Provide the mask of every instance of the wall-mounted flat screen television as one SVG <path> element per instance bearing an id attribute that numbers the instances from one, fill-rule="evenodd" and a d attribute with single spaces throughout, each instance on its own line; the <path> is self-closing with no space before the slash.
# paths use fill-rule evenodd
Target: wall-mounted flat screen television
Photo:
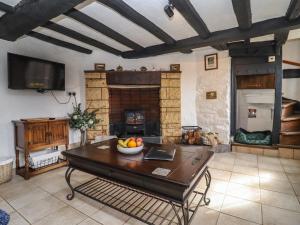
<path id="1" fill-rule="evenodd" d="M 65 65 L 60 63 L 19 55 L 11 53 L 8 53 L 8 88 L 13 89 L 33 89 L 42 91 L 45 90 L 65 90 Z"/>

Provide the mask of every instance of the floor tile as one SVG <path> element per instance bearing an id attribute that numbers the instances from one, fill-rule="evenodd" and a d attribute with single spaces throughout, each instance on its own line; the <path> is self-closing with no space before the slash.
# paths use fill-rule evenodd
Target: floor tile
<path id="1" fill-rule="evenodd" d="M 39 220 L 55 211 L 57 211 L 66 206 L 66 204 L 59 200 L 51 196 L 50 196 L 30 204 L 29 204 L 22 208 L 18 210 L 27 220 L 31 223 L 37 222 Z"/>
<path id="2" fill-rule="evenodd" d="M 261 204 L 238 198 L 227 196 L 226 196 L 224 200 L 221 212 L 246 220 L 252 222 L 261 224 L 262 222 L 261 208 Z"/>
<path id="3" fill-rule="evenodd" d="M 213 179 L 217 179 L 222 180 L 229 181 L 231 176 L 231 172 L 223 170 L 215 169 L 214 168 L 210 168 L 209 170 Z"/>
<path id="4" fill-rule="evenodd" d="M 288 179 L 287 175 L 283 172 L 269 170 L 259 169 L 259 177 L 278 180 L 284 181 L 288 181 Z"/>
<path id="5" fill-rule="evenodd" d="M 287 181 L 284 182 L 279 180 L 275 180 L 268 178 L 260 178 L 260 188 L 263 189 L 278 192 L 290 194 L 294 194 L 294 191 L 290 183 Z"/>
<path id="6" fill-rule="evenodd" d="M 148 224 L 144 223 L 141 221 L 134 218 L 130 218 L 124 225 L 146 225 Z"/>
<path id="7" fill-rule="evenodd" d="M 101 224 L 90 218 L 88 218 L 86 219 L 77 225 L 101 225 Z"/>
<path id="8" fill-rule="evenodd" d="M 36 223 L 32 224 L 35 225 L 74 225 L 78 224 L 88 217 L 87 216 L 72 208 L 67 206 L 67 207 L 62 208 L 44 217 Z"/>
<path id="9" fill-rule="evenodd" d="M 270 157 L 262 156 L 258 156 L 258 162 L 259 166 L 261 164 L 268 164 L 277 165 L 281 165 L 281 162 L 279 158 Z"/>
<path id="10" fill-rule="evenodd" d="M 224 193 L 222 194 L 226 193 L 228 184 L 228 182 L 215 179 L 212 179 L 211 181 L 210 190 L 213 191 L 220 193 Z"/>
<path id="11" fill-rule="evenodd" d="M 232 164 L 234 163 L 235 159 L 235 155 L 226 155 L 222 153 L 218 154 L 218 153 L 214 155 L 213 161 L 221 163 Z"/>
<path id="12" fill-rule="evenodd" d="M 281 164 L 285 166 L 296 166 L 300 167 L 300 160 L 286 159 L 280 158 Z"/>
<path id="13" fill-rule="evenodd" d="M 54 196 L 55 196 L 67 204 L 71 206 L 81 212 L 89 216 L 90 216 L 96 212 L 101 208 L 103 207 L 103 204 L 100 203 L 94 200 L 84 196 L 77 193 L 76 193 L 74 198 L 71 200 L 67 200 L 66 196 L 69 192 L 69 188 L 66 188 L 54 194 Z"/>
<path id="14" fill-rule="evenodd" d="M 292 183 L 293 188 L 296 194 L 296 195 L 300 196 L 300 183 Z"/>
<path id="15" fill-rule="evenodd" d="M 22 208 L 27 205 L 34 202 L 44 198 L 50 196 L 49 193 L 46 192 L 40 188 L 36 187 L 26 192 L 17 193 L 13 196 L 9 198 L 7 198 L 7 200 L 14 208 L 18 209 Z"/>
<path id="16" fill-rule="evenodd" d="M 220 214 L 217 225 L 256 225 L 256 223 L 248 222 L 250 221 L 245 220 L 235 217 L 221 213 Z"/>
<path id="17" fill-rule="evenodd" d="M 287 176 L 290 182 L 293 183 L 300 183 L 300 174 L 287 173 Z"/>
<path id="18" fill-rule="evenodd" d="M 230 182 L 235 183 L 236 183 L 253 187 L 258 188 L 259 188 L 259 177 L 257 176 L 251 176 L 243 174 L 237 173 L 232 173 L 230 180 Z"/>
<path id="19" fill-rule="evenodd" d="M 236 155 L 236 159 L 240 159 L 247 160 L 257 161 L 257 155 L 253 154 L 239 153 L 237 151 Z"/>
<path id="20" fill-rule="evenodd" d="M 263 223 L 263 225 L 299 225 L 300 205 L 300 160 L 283 159 L 240 153 L 217 153 L 211 163 L 210 169 L 213 179 L 207 196 L 211 199 L 210 206 L 200 207 L 191 224 L 196 225 L 203 223 L 210 225 L 253 225 Z M 103 205 L 91 199 L 76 193 L 75 198 L 71 201 L 66 200 L 66 195 L 69 191 L 64 178 L 66 168 L 60 168 L 32 178 L 26 182 L 21 176 L 15 176 L 11 182 L 0 185 L 0 207 L 10 213 L 11 217 L 10 225 L 28 225 L 30 221 L 34 224 L 49 224 L 66 225 L 70 224 L 89 225 L 123 224 L 130 225 L 144 225 L 144 223 Z M 75 170 L 71 181 L 76 185 L 94 177 Z M 199 189 L 203 190 L 205 182 L 204 178 L 198 185 Z M 15 211 L 10 204 L 20 210 Z M 261 203 L 263 208 L 263 214 L 261 214 Z"/>
<path id="21" fill-rule="evenodd" d="M 205 207 L 218 211 L 220 211 L 222 206 L 225 195 L 223 194 L 212 191 L 208 191 L 207 195 L 207 198 L 211 199 L 210 200 L 210 204 L 207 206 Z"/>
<path id="22" fill-rule="evenodd" d="M 256 167 L 258 166 L 257 161 L 258 160 L 254 160 L 240 159 L 236 159 L 235 161 L 235 165 L 241 166 Z"/>
<path id="23" fill-rule="evenodd" d="M 219 216 L 219 212 L 214 210 L 208 209 L 204 207 L 200 207 L 197 212 L 192 221 L 190 225 L 198 225 L 204 222 L 205 220 L 205 225 L 216 225 Z"/>
<path id="24" fill-rule="evenodd" d="M 7 183 L 3 184 L 0 185 L 0 191 L 2 198 L 7 199 L 14 197 L 17 194 L 23 194 L 30 192 L 33 188 L 34 190 L 35 186 L 23 181 L 24 179 L 22 178 L 23 180 L 20 180 L 19 176 L 15 176 L 17 177 L 11 181 Z"/>
<path id="25" fill-rule="evenodd" d="M 121 225 L 125 223 L 129 218 L 127 215 L 111 208 L 107 207 L 104 207 L 91 216 L 93 219 L 99 222 L 104 225 L 113 225 L 111 224 L 117 225 Z"/>
<path id="26" fill-rule="evenodd" d="M 213 168 L 221 170 L 232 171 L 233 169 L 234 164 L 230 164 L 219 162 L 213 161 L 209 163 L 209 168 Z"/>
<path id="27" fill-rule="evenodd" d="M 221 193 L 225 194 L 227 190 L 228 183 L 229 182 L 215 179 L 212 179 L 211 182 L 209 190 L 212 191 L 219 193 Z M 199 183 L 197 187 L 198 190 L 204 191 L 206 187 L 206 185 L 205 180 L 202 179 Z"/>
<path id="28" fill-rule="evenodd" d="M 293 212 L 288 210 L 277 208 L 269 206 L 263 205 L 262 208 L 263 213 L 263 217 L 264 225 L 299 225 L 300 223 L 300 213 Z"/>
<path id="29" fill-rule="evenodd" d="M 287 173 L 296 174 L 300 174 L 300 167 L 296 166 L 298 167 L 292 166 L 283 166 L 285 172 Z"/>
<path id="30" fill-rule="evenodd" d="M 19 213 L 15 212 L 14 211 L 11 215 L 10 213 L 10 220 L 9 225 L 29 225 L 29 222 L 24 219 Z"/>
<path id="31" fill-rule="evenodd" d="M 300 205 L 295 195 L 291 195 L 282 193 L 264 190 L 261 190 L 261 203 L 264 204 L 280 208 L 295 211 L 300 212 Z"/>
<path id="32" fill-rule="evenodd" d="M 58 179 L 48 179 L 39 184 L 39 188 L 40 187 L 44 190 L 52 194 L 53 194 L 60 191 L 61 190 L 67 187 L 67 184 L 64 178 L 60 178 Z M 76 186 L 79 183 L 73 180 L 72 185 Z"/>
<path id="33" fill-rule="evenodd" d="M 230 195 L 235 197 L 240 198 L 247 200 L 256 202 L 260 202 L 260 189 L 247 186 L 239 184 L 233 183 L 229 183 L 227 190 L 227 195 Z"/>
<path id="34" fill-rule="evenodd" d="M 258 168 L 253 167 L 241 166 L 235 165 L 233 169 L 233 172 L 238 173 L 239 173 L 252 176 L 258 176 Z"/>
<path id="35" fill-rule="evenodd" d="M 280 172 L 284 172 L 284 170 L 282 166 L 280 164 L 278 165 L 270 163 L 260 163 L 262 164 L 258 164 L 259 169 L 264 170 L 276 171 Z"/>
<path id="36" fill-rule="evenodd" d="M 5 200 L 1 200 L 3 201 L 0 201 L 0 209 L 4 210 L 6 213 L 10 214 L 15 211 L 14 208 L 11 207 L 11 205 L 9 205 Z"/>

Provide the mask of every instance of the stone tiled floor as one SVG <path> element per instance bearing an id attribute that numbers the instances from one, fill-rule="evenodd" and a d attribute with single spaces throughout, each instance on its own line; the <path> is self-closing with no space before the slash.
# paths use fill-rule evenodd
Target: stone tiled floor
<path id="1" fill-rule="evenodd" d="M 191 225 L 253 225 L 257 224 L 272 225 L 300 225 L 300 161 L 259 156 L 240 153 L 217 153 L 209 165 L 212 176 L 212 184 L 208 194 L 211 199 L 211 204 L 207 207 L 200 208 Z M 40 225 L 98 225 L 117 225 L 121 224 L 130 225 L 142 223 L 128 216 L 78 194 L 72 201 L 68 201 L 65 197 L 69 190 L 64 179 L 65 167 L 33 178 L 25 182 L 21 177 L 17 176 L 10 182 L 0 186 L 0 208 L 11 214 L 11 225 L 25 225 L 29 224 Z M 75 185 L 90 179 L 90 175 L 75 171 L 72 178 Z M 202 190 L 205 182 L 200 182 L 197 188 Z"/>

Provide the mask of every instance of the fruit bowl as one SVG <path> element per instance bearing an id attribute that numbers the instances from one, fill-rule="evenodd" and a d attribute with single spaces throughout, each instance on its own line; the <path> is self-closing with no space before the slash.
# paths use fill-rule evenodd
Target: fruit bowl
<path id="1" fill-rule="evenodd" d="M 126 148 L 119 145 L 117 145 L 117 148 L 119 152 L 126 154 L 135 154 L 140 153 L 143 149 L 144 145 L 143 145 L 136 147 Z"/>

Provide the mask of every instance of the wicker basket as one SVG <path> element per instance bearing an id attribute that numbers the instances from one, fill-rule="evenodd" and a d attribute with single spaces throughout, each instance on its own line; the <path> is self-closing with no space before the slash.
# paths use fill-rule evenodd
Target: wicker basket
<path id="1" fill-rule="evenodd" d="M 11 158 L 0 158 L 0 184 L 10 181 L 12 178 L 13 161 L 13 159 Z"/>

